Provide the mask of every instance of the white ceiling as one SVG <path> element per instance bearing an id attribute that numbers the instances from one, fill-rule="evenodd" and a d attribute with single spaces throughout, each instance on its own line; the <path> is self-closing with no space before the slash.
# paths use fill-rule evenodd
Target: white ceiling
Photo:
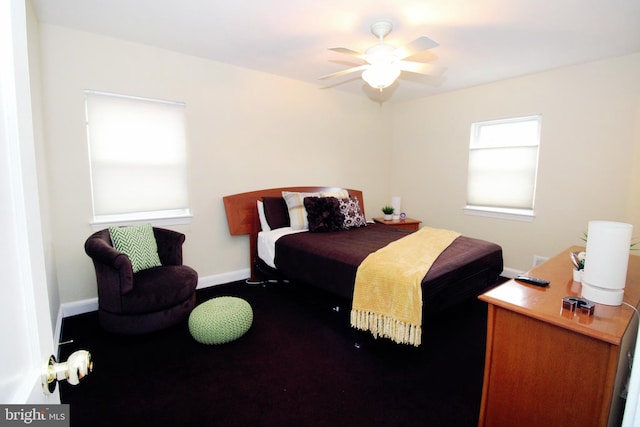
<path id="1" fill-rule="evenodd" d="M 41 22 L 68 27 L 168 49 L 315 84 L 319 87 L 362 94 L 376 100 L 406 100 L 569 65 L 640 52 L 640 0 L 302 0 L 242 0 L 232 1 L 198 0 L 31 0 Z M 362 52 L 377 41 L 370 31 L 370 24 L 381 19 L 392 21 L 394 28 L 384 41 L 400 46 L 424 34 L 441 45 L 416 58 L 447 68 L 441 80 L 404 72 L 398 82 L 381 93 L 367 87 L 357 73 L 321 82 L 318 77 L 360 64 L 358 59 L 328 51 L 328 47 L 343 46 Z"/>

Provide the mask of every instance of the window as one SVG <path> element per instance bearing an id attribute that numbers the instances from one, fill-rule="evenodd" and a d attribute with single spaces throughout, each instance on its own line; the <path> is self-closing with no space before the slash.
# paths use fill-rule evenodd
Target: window
<path id="1" fill-rule="evenodd" d="M 534 204 L 541 122 L 541 115 L 508 119 L 473 123 L 471 129 L 469 156 L 466 213 L 501 217 L 524 220 L 532 220 Z"/>
<path id="2" fill-rule="evenodd" d="M 156 224 L 185 223 L 190 217 L 188 206 L 184 103 L 156 100 L 91 91 L 85 91 L 86 114 L 90 161 L 94 224 L 102 226 L 106 224 L 149 222 Z"/>

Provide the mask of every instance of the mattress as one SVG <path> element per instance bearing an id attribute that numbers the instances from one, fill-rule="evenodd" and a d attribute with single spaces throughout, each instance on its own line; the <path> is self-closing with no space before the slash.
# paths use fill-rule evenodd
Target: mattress
<path id="1" fill-rule="evenodd" d="M 349 300 L 352 298 L 357 268 L 367 255 L 410 233 L 411 232 L 376 223 L 364 227 L 330 233 L 292 232 L 288 230 L 266 233 L 258 241 L 258 249 L 260 258 L 286 278 L 309 284 Z M 461 235 L 441 254 L 426 274 L 422 282 L 424 304 L 436 306 L 449 305 L 457 301 L 477 295 L 497 279 L 503 268 L 502 249 L 497 244 Z"/>

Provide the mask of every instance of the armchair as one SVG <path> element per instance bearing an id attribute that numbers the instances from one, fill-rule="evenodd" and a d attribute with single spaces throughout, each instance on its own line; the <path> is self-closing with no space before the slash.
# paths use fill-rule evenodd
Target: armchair
<path id="1" fill-rule="evenodd" d="M 108 228 L 91 235 L 85 242 L 85 251 L 92 260 L 95 268 L 97 283 L 99 307 L 98 313 L 100 325 L 109 332 L 125 334 L 138 334 L 160 330 L 178 323 L 187 317 L 195 305 L 195 290 L 198 278 L 197 272 L 190 267 L 182 265 L 182 246 L 186 235 L 170 230 L 154 227 L 153 231 L 158 248 L 158 253 L 162 266 L 150 268 L 134 273 L 128 256 L 114 248 Z"/>

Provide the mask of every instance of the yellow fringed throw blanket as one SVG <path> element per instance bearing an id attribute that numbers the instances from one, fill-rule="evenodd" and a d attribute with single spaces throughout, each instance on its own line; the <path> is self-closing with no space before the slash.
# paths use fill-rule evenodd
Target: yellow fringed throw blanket
<path id="1" fill-rule="evenodd" d="M 437 258 L 460 234 L 453 231 L 423 227 L 418 231 L 391 243 L 371 254 L 361 263 L 357 269 L 351 315 L 351 325 L 357 329 L 370 331 L 376 337 L 387 337 L 398 343 L 419 346 L 421 342 L 422 316 L 422 295 L 421 282 Z"/>

